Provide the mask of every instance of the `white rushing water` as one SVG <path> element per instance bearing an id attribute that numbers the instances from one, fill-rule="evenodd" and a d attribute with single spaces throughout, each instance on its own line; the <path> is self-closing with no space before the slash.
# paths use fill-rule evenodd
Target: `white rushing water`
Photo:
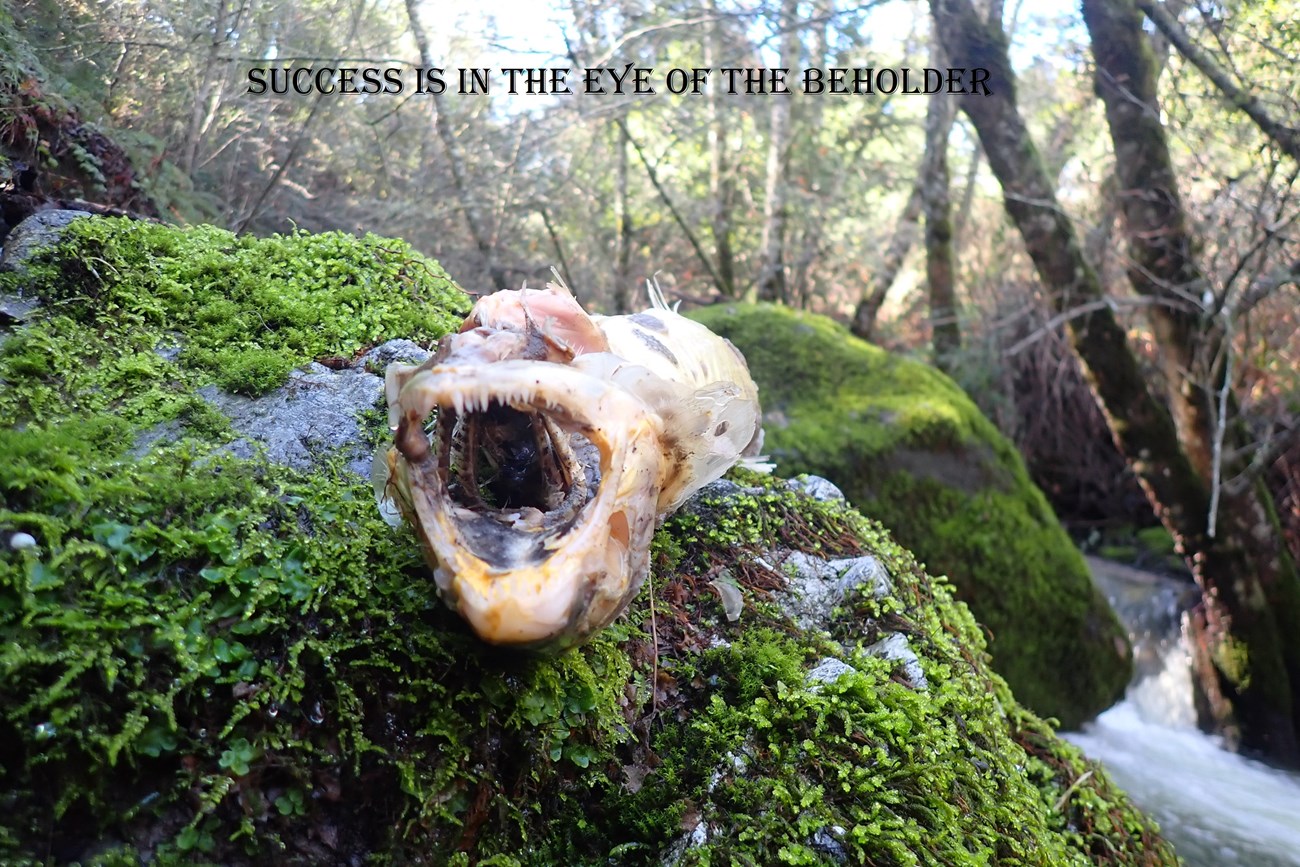
<path id="1" fill-rule="evenodd" d="M 1128 792 L 1132 800 L 1155 818 L 1188 867 L 1300 867 L 1300 774 L 1280 771 L 1221 749 L 1219 741 L 1196 730 L 1187 649 L 1180 634 L 1179 615 L 1187 600 L 1185 585 L 1145 573 L 1107 567 L 1093 561 L 1094 575 L 1131 632 L 1138 672 L 1124 699 L 1079 733 L 1066 733 L 1066 737 L 1105 765 L 1113 779 Z"/>

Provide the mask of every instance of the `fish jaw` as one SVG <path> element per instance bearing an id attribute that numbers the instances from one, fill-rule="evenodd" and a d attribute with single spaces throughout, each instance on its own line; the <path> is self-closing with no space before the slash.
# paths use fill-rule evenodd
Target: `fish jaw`
<path id="1" fill-rule="evenodd" d="M 391 378 L 390 407 L 395 425 L 395 446 L 389 460 L 400 493 L 399 502 L 418 534 L 444 601 L 460 613 L 482 639 L 493 644 L 537 646 L 574 645 L 613 620 L 636 593 L 648 572 L 650 543 L 663 476 L 660 419 L 637 398 L 614 385 L 561 364 L 512 360 L 486 365 L 446 364 L 400 370 Z M 581 435 L 598 453 L 598 484 L 586 503 L 577 503 L 571 490 L 563 507 L 510 523 L 511 511 L 460 503 L 449 488 L 446 444 L 439 441 L 453 426 L 439 424 L 432 444 L 424 430 L 425 421 L 434 410 L 466 419 L 498 406 L 542 420 L 564 436 Z M 571 449 L 560 457 L 575 485 L 586 470 Z"/>

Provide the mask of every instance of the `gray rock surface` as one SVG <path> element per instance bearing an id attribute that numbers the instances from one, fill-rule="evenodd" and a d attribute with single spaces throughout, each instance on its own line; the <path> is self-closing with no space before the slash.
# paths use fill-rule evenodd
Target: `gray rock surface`
<path id="1" fill-rule="evenodd" d="M 156 355 L 165 361 L 174 363 L 178 360 L 184 348 L 181 342 L 179 335 L 169 335 L 169 339 L 162 341 L 153 348 Z"/>
<path id="2" fill-rule="evenodd" d="M 828 657 L 823 659 L 806 674 L 806 682 L 814 689 L 823 684 L 832 683 L 845 675 L 857 671 L 853 667 L 838 659 Z"/>
<path id="3" fill-rule="evenodd" d="M 3 252 L 0 256 L 0 271 L 22 272 L 27 266 L 27 262 L 39 249 L 57 243 L 64 230 L 73 220 L 94 216 L 83 211 L 53 209 L 35 213 L 17 225 L 5 239 Z"/>
<path id="4" fill-rule="evenodd" d="M 378 376 L 353 368 L 335 371 L 313 362 L 307 369 L 292 372 L 288 384 L 264 396 L 253 398 L 225 393 L 215 386 L 207 386 L 199 390 L 200 395 L 230 419 L 232 427 L 243 438 L 229 447 L 239 457 L 250 457 L 260 444 L 269 460 L 300 470 L 309 470 L 337 454 L 342 454 L 349 470 L 364 478 L 368 477 L 371 456 L 362 444 L 365 440 L 358 418 L 359 413 L 374 408 L 382 390 L 382 380 Z"/>
<path id="5" fill-rule="evenodd" d="M 41 305 L 38 299 L 10 293 L 2 293 L 0 297 L 0 328 L 5 328 L 25 322 Z"/>
<path id="6" fill-rule="evenodd" d="M 157 424 L 140 432 L 135 438 L 132 447 L 128 452 L 129 457 L 140 458 L 147 454 L 155 444 L 173 442 L 179 439 L 184 435 L 185 429 L 181 423 L 173 420 Z"/>
<path id="7" fill-rule="evenodd" d="M 421 364 L 431 355 L 431 351 L 407 339 L 393 339 L 375 347 L 366 353 L 359 359 L 358 366 L 365 370 L 382 376 L 387 365 L 394 362 Z"/>
<path id="8" fill-rule="evenodd" d="M 906 636 L 900 633 L 890 633 L 867 648 L 867 652 L 893 661 L 899 664 L 908 680 L 915 688 L 923 690 L 928 689 L 928 682 L 917 655 L 912 649 Z"/>
<path id="9" fill-rule="evenodd" d="M 848 859 L 848 853 L 836 837 L 836 833 L 842 837 L 846 830 L 837 826 L 830 829 L 822 829 L 815 832 L 809 842 L 813 849 L 837 863 L 846 863 Z"/>
<path id="10" fill-rule="evenodd" d="M 711 828 L 703 821 L 698 821 L 692 829 L 684 834 L 667 847 L 662 856 L 660 864 L 664 867 L 674 867 L 682 862 L 690 850 L 700 848 L 708 842 L 711 835 Z"/>
<path id="11" fill-rule="evenodd" d="M 844 495 L 838 487 L 828 480 L 819 476 L 808 474 L 804 474 L 788 480 L 785 485 L 791 489 L 802 493 L 817 501 L 826 502 L 846 499 Z"/>
<path id="12" fill-rule="evenodd" d="M 372 458 L 358 415 L 375 408 L 383 393 L 382 369 L 393 360 L 420 362 L 430 353 L 410 340 L 391 340 L 371 350 L 350 367 L 335 371 L 315 362 L 290 374 L 289 381 L 280 388 L 256 398 L 230 394 L 213 385 L 202 387 L 197 393 L 227 417 L 240 438 L 226 447 L 235 456 L 247 458 L 262 450 L 268 460 L 305 472 L 341 454 L 348 470 L 368 480 Z M 156 443 L 175 440 L 183 434 L 182 426 L 173 422 L 155 427 L 138 437 L 132 454 L 141 455 Z M 154 350 L 169 361 L 180 351 L 179 346 L 161 345 Z"/>
<path id="13" fill-rule="evenodd" d="M 787 577 L 786 591 L 774 595 L 782 610 L 804 629 L 824 629 L 831 620 L 833 609 L 842 604 L 849 592 L 860 587 L 878 599 L 893 593 L 892 582 L 885 568 L 876 558 L 869 556 L 845 559 L 825 560 L 800 552 L 789 552 L 772 558 Z"/>

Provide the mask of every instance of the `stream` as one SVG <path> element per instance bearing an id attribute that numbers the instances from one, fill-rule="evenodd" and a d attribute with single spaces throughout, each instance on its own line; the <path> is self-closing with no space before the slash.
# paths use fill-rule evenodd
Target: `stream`
<path id="1" fill-rule="evenodd" d="M 1284 772 L 1223 750 L 1217 740 L 1196 729 L 1187 649 L 1181 637 L 1180 614 L 1194 598 L 1186 583 L 1089 557 L 1092 574 L 1128 629 L 1134 646 L 1136 675 L 1123 700 L 1078 733 L 1065 733 L 1066 738 L 1103 763 L 1114 780 L 1129 793 L 1133 801 L 1157 819 L 1163 831 L 1189 867 L 1300 867 L 1300 774 Z"/>

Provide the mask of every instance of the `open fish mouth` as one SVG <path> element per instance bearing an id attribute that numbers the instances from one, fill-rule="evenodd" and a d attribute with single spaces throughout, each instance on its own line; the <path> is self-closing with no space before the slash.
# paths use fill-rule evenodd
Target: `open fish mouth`
<path id="1" fill-rule="evenodd" d="M 622 609 L 648 567 L 648 548 L 661 481 L 660 419 L 632 395 L 575 367 L 533 360 L 507 360 L 486 365 L 440 364 L 389 367 L 386 382 L 395 446 L 385 457 L 386 470 L 400 505 L 424 545 L 442 595 L 486 641 L 505 644 L 575 643 L 610 622 Z"/>
<path id="2" fill-rule="evenodd" d="M 371 470 L 380 511 L 390 523 L 410 522 L 420 541 L 442 598 L 488 643 L 561 648 L 578 643 L 616 619 L 649 575 L 650 541 L 657 521 L 739 461 L 756 458 L 762 439 L 757 389 L 739 352 L 730 343 L 670 309 L 657 286 L 651 285 L 652 310 L 629 316 L 589 317 L 561 281 L 540 290 L 505 290 L 480 298 L 457 333 L 446 336 L 433 356 L 419 366 L 392 363 L 385 372 L 385 392 L 395 444 L 379 453 Z"/>

